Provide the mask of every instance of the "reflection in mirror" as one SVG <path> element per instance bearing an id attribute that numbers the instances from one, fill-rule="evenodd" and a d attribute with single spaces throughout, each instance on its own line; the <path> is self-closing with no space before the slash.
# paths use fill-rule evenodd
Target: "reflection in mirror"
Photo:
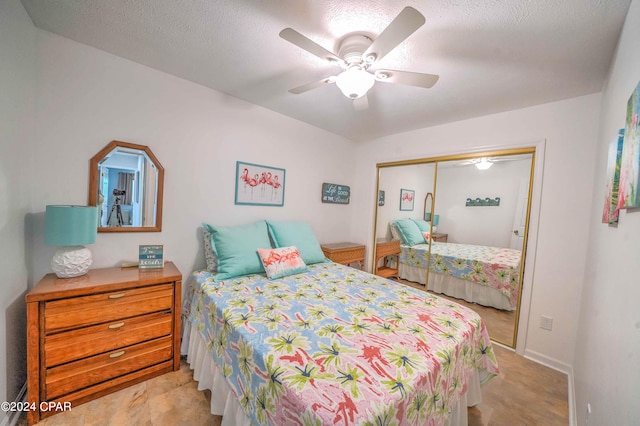
<path id="1" fill-rule="evenodd" d="M 431 228 L 431 244 L 402 241 L 398 269 L 399 281 L 412 286 L 425 289 L 466 305 L 478 312 L 483 317 L 492 339 L 511 347 L 515 347 L 523 270 L 530 203 L 530 185 L 533 167 L 533 149 L 519 149 L 489 153 L 486 161 L 481 161 L 481 154 L 461 155 L 378 165 L 380 189 L 398 184 L 397 179 L 409 180 L 412 173 L 426 185 L 431 185 L 429 191 L 425 188 L 420 196 L 416 195 L 416 210 L 409 217 L 419 221 L 421 217 Z M 390 222 L 399 218 L 399 210 L 390 215 L 379 207 L 376 216 L 376 237 L 393 238 L 388 231 Z M 424 173 L 419 167 L 429 167 L 432 173 Z"/>
<path id="2" fill-rule="evenodd" d="M 376 237 L 374 265 L 374 271 L 377 275 L 398 277 L 399 270 L 402 266 L 399 261 L 402 252 L 403 258 L 407 261 L 404 244 L 401 244 L 401 234 L 405 220 L 410 226 L 414 221 L 422 227 L 412 237 L 412 243 L 429 251 L 425 243 L 423 232 L 429 232 L 428 225 L 424 220 L 424 215 L 423 211 L 425 198 L 434 191 L 435 163 L 422 163 L 420 164 L 401 164 L 396 166 L 382 167 L 378 168 L 378 177 L 379 191 L 384 191 L 385 195 L 383 204 L 378 203 L 376 215 Z M 408 209 L 406 203 L 402 203 L 401 194 L 402 190 L 409 191 L 413 198 Z M 423 270 L 420 281 L 424 282 L 426 278 L 426 270 Z M 383 274 L 377 273 L 384 270 Z"/>
<path id="3" fill-rule="evenodd" d="M 149 148 L 145 146 L 119 141 L 113 141 L 90 160 L 90 178 L 89 205 L 98 205 L 99 223 L 98 232 L 156 232 L 161 230 L 162 216 L 162 198 L 164 170 Z"/>
<path id="4" fill-rule="evenodd" d="M 517 316 L 526 224 L 532 163 L 532 153 L 466 160 L 439 161 L 434 212 L 439 218 L 436 235 L 441 236 L 432 245 L 432 270 L 429 275 L 429 290 L 440 293 L 471 303 L 471 307 L 483 316 L 493 340 L 511 346 L 515 346 Z"/>

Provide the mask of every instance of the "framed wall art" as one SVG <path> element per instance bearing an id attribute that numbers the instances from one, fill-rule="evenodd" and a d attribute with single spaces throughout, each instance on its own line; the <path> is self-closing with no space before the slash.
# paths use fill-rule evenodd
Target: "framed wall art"
<path id="1" fill-rule="evenodd" d="M 607 169 L 605 199 L 602 220 L 602 222 L 613 226 L 617 226 L 619 215 L 618 197 L 620 177 L 620 170 L 623 144 L 624 134 L 624 129 L 620 129 L 616 138 L 609 145 Z"/>
<path id="2" fill-rule="evenodd" d="M 341 185 L 329 183 L 322 183 L 322 203 L 343 204 L 349 204 L 350 198 L 350 187 L 345 185 Z"/>
<path id="3" fill-rule="evenodd" d="M 415 190 L 401 189 L 400 196 L 400 211 L 413 211 L 414 209 Z"/>
<path id="4" fill-rule="evenodd" d="M 285 169 L 237 161 L 236 166 L 235 204 L 240 205 L 284 206 L 285 176 Z"/>
<path id="5" fill-rule="evenodd" d="M 640 190 L 637 188 L 640 183 L 640 122 L 638 116 L 640 112 L 640 84 L 639 82 L 627 103 L 627 110 L 623 145 L 621 157 L 621 165 L 618 198 L 618 208 L 631 208 L 640 207 Z"/>

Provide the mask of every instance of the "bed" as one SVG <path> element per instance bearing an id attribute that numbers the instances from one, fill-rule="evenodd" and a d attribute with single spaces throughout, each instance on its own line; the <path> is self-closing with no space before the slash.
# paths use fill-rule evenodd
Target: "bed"
<path id="1" fill-rule="evenodd" d="M 223 416 L 223 424 L 244 425 L 376 425 L 380 424 L 467 425 L 467 407 L 480 403 L 480 386 L 499 373 L 497 364 L 484 322 L 474 311 L 423 291 L 332 262 L 322 262 L 308 266 L 304 272 L 273 279 L 257 274 L 216 281 L 210 271 L 196 271 L 187 279 L 183 310 L 185 328 L 182 347 L 201 389 L 211 389 L 211 413 Z"/>
<path id="2" fill-rule="evenodd" d="M 482 305 L 511 311 L 516 309 L 518 297 L 520 275 L 521 251 L 505 248 L 438 242 L 432 241 L 429 277 L 429 290 Z M 400 278 L 425 284 L 427 263 L 428 244 L 417 244 L 411 245 L 401 244 L 401 250 L 398 269 Z"/>

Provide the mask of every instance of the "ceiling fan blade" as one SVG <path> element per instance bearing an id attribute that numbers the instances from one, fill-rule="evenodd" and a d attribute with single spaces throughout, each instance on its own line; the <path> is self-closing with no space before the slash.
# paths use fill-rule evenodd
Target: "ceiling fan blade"
<path id="1" fill-rule="evenodd" d="M 353 102 L 353 106 L 356 111 L 360 111 L 368 109 L 369 105 L 367 96 L 366 94 L 358 98 L 354 99 L 352 102 Z"/>
<path id="2" fill-rule="evenodd" d="M 382 32 L 362 55 L 363 60 L 368 63 L 372 63 L 381 59 L 425 23 L 425 17 L 418 11 L 411 7 L 405 7 L 400 13 Z"/>
<path id="3" fill-rule="evenodd" d="M 376 80 L 379 81 L 389 83 L 394 83 L 419 87 L 426 88 L 431 88 L 438 81 L 439 77 L 438 75 L 419 73 L 405 71 L 389 70 L 384 69 L 375 71 Z"/>
<path id="4" fill-rule="evenodd" d="M 325 84 L 335 83 L 335 76 L 331 76 L 317 81 L 305 84 L 289 90 L 290 93 L 295 94 L 300 94 L 317 88 L 322 86 Z"/>
<path id="5" fill-rule="evenodd" d="M 342 64 L 343 60 L 333 53 L 327 50 L 318 44 L 291 28 L 285 28 L 279 33 L 280 37 L 310 53 L 320 58 L 333 63 Z"/>

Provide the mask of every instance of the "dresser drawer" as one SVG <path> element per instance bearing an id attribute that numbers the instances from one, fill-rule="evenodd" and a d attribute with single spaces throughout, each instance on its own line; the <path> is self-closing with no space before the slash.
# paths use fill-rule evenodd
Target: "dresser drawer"
<path id="1" fill-rule="evenodd" d="M 50 367 L 138 343 L 171 334 L 173 325 L 173 316 L 170 310 L 121 320 L 45 336 L 45 367 Z"/>
<path id="2" fill-rule="evenodd" d="M 44 305 L 44 329 L 47 334 L 72 328 L 112 321 L 153 312 L 171 309 L 173 302 L 173 284 L 163 284 L 151 286 L 97 294 L 47 302 Z"/>
<path id="3" fill-rule="evenodd" d="M 171 335 L 161 338 L 84 359 L 52 368 L 46 370 L 45 385 L 45 395 L 44 400 L 51 400 L 80 389 L 106 381 L 143 368 L 168 360 L 172 358 L 172 340 Z"/>

